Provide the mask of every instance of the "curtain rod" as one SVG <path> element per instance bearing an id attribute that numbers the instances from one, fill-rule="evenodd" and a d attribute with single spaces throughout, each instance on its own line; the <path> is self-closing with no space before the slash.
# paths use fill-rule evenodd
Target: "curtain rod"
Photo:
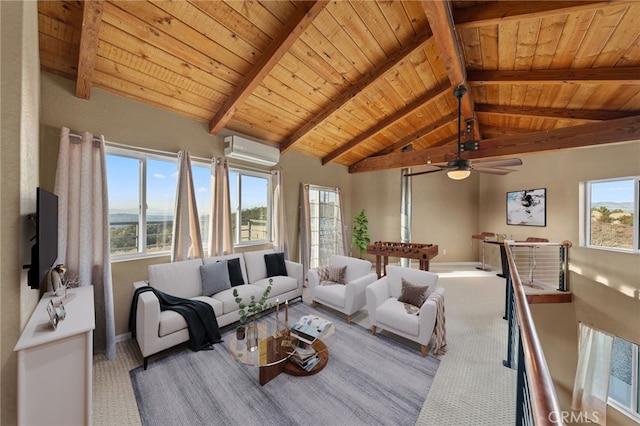
<path id="1" fill-rule="evenodd" d="M 126 149 L 144 153 L 155 154 L 177 158 L 178 154 L 173 152 L 165 151 L 149 148 L 137 147 L 105 140 L 105 144 L 110 147 Z M 205 162 L 210 162 L 214 159 L 209 158 L 190 156 L 193 160 Z M 82 140 L 82 136 L 77 134 L 69 133 L 69 137 L 74 137 Z M 92 140 L 95 141 L 101 141 L 101 139 L 97 137 L 93 137 Z"/>

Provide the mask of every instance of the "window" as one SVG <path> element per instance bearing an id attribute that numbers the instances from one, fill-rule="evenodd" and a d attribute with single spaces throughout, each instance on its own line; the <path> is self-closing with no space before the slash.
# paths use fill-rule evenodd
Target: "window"
<path id="1" fill-rule="evenodd" d="M 106 154 L 107 180 L 109 195 L 110 253 L 114 259 L 123 259 L 151 255 L 168 254 L 171 250 L 177 179 L 177 160 L 175 156 L 167 155 L 151 154 L 140 151 L 120 148 L 107 147 Z M 192 161 L 192 170 L 203 243 L 203 248 L 207 248 L 210 196 L 210 164 Z"/>
<path id="2" fill-rule="evenodd" d="M 630 178 L 594 181 L 586 182 L 585 187 L 586 200 L 585 235 L 585 243 L 586 247 L 603 248 L 627 251 L 639 251 L 639 235 L 638 214 L 639 210 L 638 191 L 640 183 L 640 177 Z"/>
<path id="3" fill-rule="evenodd" d="M 234 245 L 264 244 L 271 241 L 271 184 L 270 174 L 236 169 L 229 169 L 229 183 L 232 223 L 232 233 Z"/>
<path id="4" fill-rule="evenodd" d="M 611 363 L 611 369 L 609 387 L 609 404 L 613 406 L 635 420 L 640 422 L 640 368 L 639 349 L 638 345 L 617 337 L 614 340 Z"/>
<path id="5" fill-rule="evenodd" d="M 199 218 L 202 244 L 205 255 L 208 251 L 208 244 L 210 220 L 211 194 L 211 164 L 203 162 L 195 161 L 192 159 L 191 163 L 192 167 L 192 174 L 194 189 L 196 196 L 196 202 Z"/>
<path id="6" fill-rule="evenodd" d="M 341 217 L 338 190 L 331 188 L 325 188 L 310 186 L 309 191 L 310 227 L 311 233 L 310 240 L 311 244 L 310 263 L 310 267 L 313 268 L 324 264 L 328 264 L 329 258 L 332 254 L 344 254 L 343 245 L 342 220 Z"/>

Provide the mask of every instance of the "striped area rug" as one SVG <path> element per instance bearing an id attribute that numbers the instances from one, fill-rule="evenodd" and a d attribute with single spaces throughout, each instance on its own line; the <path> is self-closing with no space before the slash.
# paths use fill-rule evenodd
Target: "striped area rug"
<path id="1" fill-rule="evenodd" d="M 146 425 L 387 425 L 415 425 L 440 361 L 430 356 L 424 359 L 416 349 L 407 347 L 383 335 L 372 336 L 367 329 L 355 324 L 347 325 L 344 320 L 336 317 L 326 311 L 316 311 L 307 304 L 297 303 L 289 307 L 290 318 L 296 319 L 305 314 L 316 313 L 335 322 L 336 333 L 329 345 L 330 359 L 324 370 L 312 376 L 298 377 L 281 374 L 263 387 L 258 384 L 258 369 L 236 363 L 226 346 L 231 339 L 231 331 L 224 335 L 226 341 L 211 351 L 192 352 L 185 347 L 150 362 L 146 372 L 141 367 L 131 370 L 130 375 L 142 423 Z"/>

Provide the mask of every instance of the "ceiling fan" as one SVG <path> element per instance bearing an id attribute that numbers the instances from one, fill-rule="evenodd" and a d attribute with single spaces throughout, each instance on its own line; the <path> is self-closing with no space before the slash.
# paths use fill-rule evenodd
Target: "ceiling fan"
<path id="1" fill-rule="evenodd" d="M 468 90 L 462 85 L 456 88 L 453 93 L 458 101 L 458 138 L 457 143 L 458 147 L 456 159 L 448 162 L 446 166 L 434 165 L 437 169 L 405 174 L 407 177 L 443 171 L 446 170 L 449 178 L 456 180 L 461 180 L 467 178 L 472 171 L 483 173 L 499 175 L 504 175 L 516 171 L 504 168 L 515 166 L 522 165 L 522 160 L 518 158 L 492 159 L 473 161 L 461 158 L 462 143 L 461 140 L 461 99 Z"/>

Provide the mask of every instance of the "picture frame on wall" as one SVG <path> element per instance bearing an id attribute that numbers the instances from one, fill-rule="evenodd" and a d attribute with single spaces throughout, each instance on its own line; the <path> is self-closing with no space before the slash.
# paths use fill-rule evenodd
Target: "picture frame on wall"
<path id="1" fill-rule="evenodd" d="M 546 227 L 546 188 L 539 188 L 537 189 L 531 189 L 507 192 L 506 195 L 506 217 L 507 225 L 533 226 Z"/>

